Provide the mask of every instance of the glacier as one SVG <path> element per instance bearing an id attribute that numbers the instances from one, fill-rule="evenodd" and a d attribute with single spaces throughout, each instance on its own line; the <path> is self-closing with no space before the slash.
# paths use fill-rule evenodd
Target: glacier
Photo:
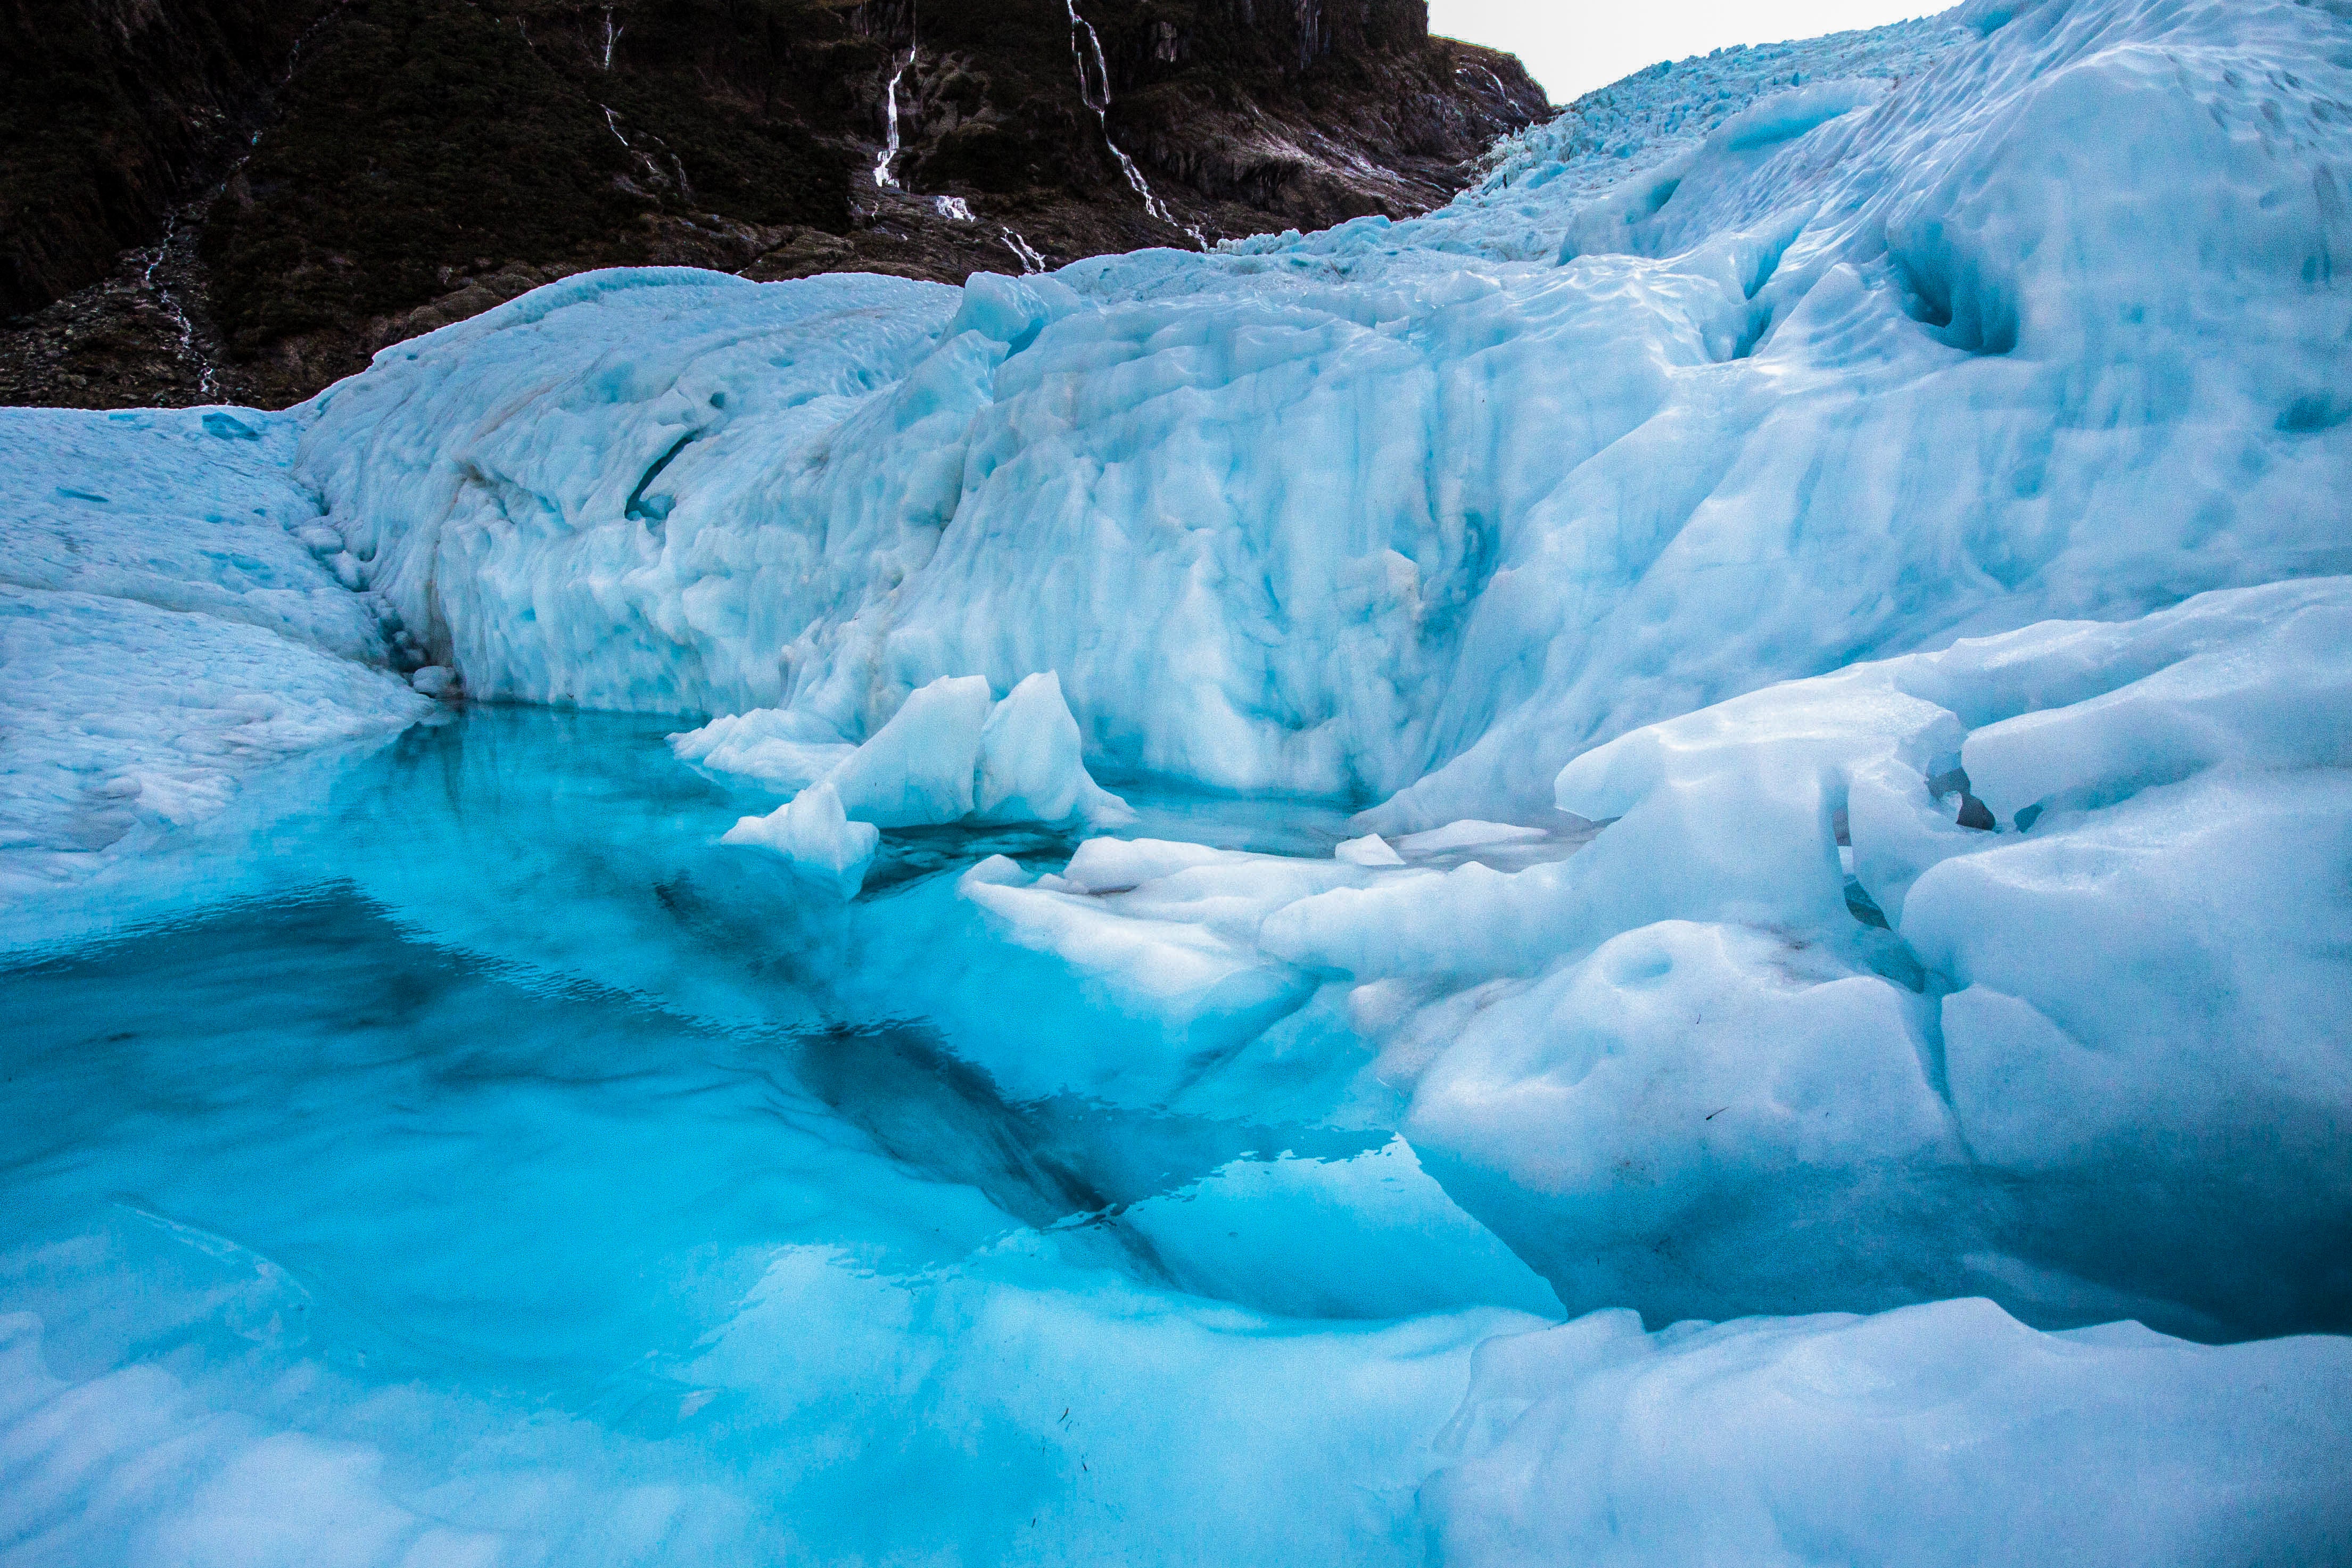
<path id="1" fill-rule="evenodd" d="M 2337 0 L 1975 0 L 1937 18 L 1653 67 L 1493 150 L 1481 184 L 1436 213 L 940 285 L 860 275 L 766 285 L 680 268 L 583 274 L 412 342 L 295 410 L 0 411 L 0 985 L 8 1064 L 0 1230 L 0 1562 L 2352 1563 L 2352 13 Z"/>

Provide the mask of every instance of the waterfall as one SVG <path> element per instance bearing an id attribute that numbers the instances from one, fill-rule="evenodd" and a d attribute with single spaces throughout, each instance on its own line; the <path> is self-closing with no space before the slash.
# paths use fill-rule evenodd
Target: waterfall
<path id="1" fill-rule="evenodd" d="M 897 99 L 898 86 L 906 71 L 914 62 L 918 46 L 911 43 L 907 58 L 891 75 L 886 88 L 887 130 L 886 142 L 875 166 L 874 176 L 877 188 L 896 188 L 899 183 L 890 170 L 900 147 L 899 118 Z"/>
<path id="2" fill-rule="evenodd" d="M 603 10 L 604 41 L 602 58 L 602 68 L 609 73 L 612 67 L 615 46 L 625 30 L 625 26 L 616 28 L 614 22 L 612 7 L 608 6 Z"/>
<path id="3" fill-rule="evenodd" d="M 1141 199 L 1147 215 L 1171 226 L 1184 229 L 1205 252 L 1208 243 L 1197 226 L 1181 223 L 1155 194 L 1137 164 L 1112 139 L 1108 129 L 1108 112 L 1112 99 L 1106 58 L 1097 33 L 1076 9 L 1076 0 L 1066 0 L 1066 6 L 1072 27 L 1071 45 L 1083 102 L 1096 114 L 1106 145 L 1118 163 L 1129 184 Z M 1092 73 L 1088 68 L 1089 52 L 1092 59 Z"/>
<path id="4" fill-rule="evenodd" d="M 965 198 L 943 195 L 931 197 L 935 214 L 951 221 L 968 223 L 977 221 Z"/>
<path id="5" fill-rule="evenodd" d="M 1035 250 L 1021 235 L 1008 227 L 1000 227 L 1002 241 L 1011 249 L 1019 260 L 1024 275 L 1043 274 L 1049 269 L 1045 257 Z"/>
<path id="6" fill-rule="evenodd" d="M 184 363 L 193 363 L 198 374 L 199 400 L 209 403 L 216 400 L 218 383 L 214 367 L 197 345 L 194 322 L 172 289 L 159 279 L 158 273 L 178 234 L 181 213 L 175 209 L 167 216 L 165 233 L 144 262 L 141 275 L 141 288 L 152 294 L 176 330 L 175 357 Z"/>

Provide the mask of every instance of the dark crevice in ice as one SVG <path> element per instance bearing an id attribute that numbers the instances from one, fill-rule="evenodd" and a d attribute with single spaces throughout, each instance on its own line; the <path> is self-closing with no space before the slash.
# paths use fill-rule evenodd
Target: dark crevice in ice
<path id="1" fill-rule="evenodd" d="M 1889 264 L 1906 313 L 1946 345 L 1970 354 L 1994 356 L 2011 353 L 2018 344 L 2019 324 L 2013 306 L 1994 285 L 1943 243 L 1946 237 L 1939 232 L 1907 237 L 1904 244 L 1890 243 Z"/>
<path id="2" fill-rule="evenodd" d="M 625 509 L 625 515 L 628 520 L 644 521 L 656 532 L 673 507 L 675 499 L 666 496 L 647 496 L 646 491 L 686 447 L 697 438 L 698 432 L 690 432 L 677 438 L 645 472 L 631 493 Z"/>
<path id="3" fill-rule="evenodd" d="M 1994 831 L 1997 826 L 1996 819 L 1987 805 L 1971 792 L 1970 781 L 1964 768 L 1955 765 L 1930 777 L 1927 784 L 1931 795 L 1938 802 L 1956 793 L 1959 797 L 1956 818 L 1957 826 L 1979 831 Z"/>
<path id="4" fill-rule="evenodd" d="M 1848 875 L 1844 881 L 1843 896 L 1846 906 L 1854 918 L 1864 925 L 1881 930 L 1890 930 L 1890 923 L 1880 907 L 1856 878 Z"/>

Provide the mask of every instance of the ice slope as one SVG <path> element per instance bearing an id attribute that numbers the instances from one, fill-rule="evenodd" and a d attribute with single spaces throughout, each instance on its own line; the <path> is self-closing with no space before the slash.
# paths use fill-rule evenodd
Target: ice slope
<path id="1" fill-rule="evenodd" d="M 0 409 L 0 892 L 12 900 L 78 882 L 220 812 L 252 772 L 325 747 L 389 735 L 432 707 L 386 669 L 394 653 L 382 605 L 355 593 L 354 563 L 286 470 L 296 438 L 291 420 L 239 410 L 142 411 L 103 415 L 58 410 Z"/>
<path id="2" fill-rule="evenodd" d="M 698 274 L 618 273 L 571 280 L 403 348 L 323 399 L 299 460 L 382 593 L 485 693 L 718 714 L 779 706 L 818 744 L 858 742 L 932 679 L 1056 672 L 1095 756 L 1221 786 L 1403 795 L 1373 820 L 1396 830 L 1539 810 L 1558 766 L 1593 742 L 1775 679 L 2052 617 L 2137 616 L 2201 590 L 2346 569 L 2338 500 L 2352 461 L 2338 374 L 2347 341 L 2343 18 L 2289 0 L 2052 0 L 1644 73 L 1510 154 L 1491 185 L 1424 219 L 1236 245 L 1213 257 L 1153 251 L 954 290 L 858 278 L 755 288 Z"/>

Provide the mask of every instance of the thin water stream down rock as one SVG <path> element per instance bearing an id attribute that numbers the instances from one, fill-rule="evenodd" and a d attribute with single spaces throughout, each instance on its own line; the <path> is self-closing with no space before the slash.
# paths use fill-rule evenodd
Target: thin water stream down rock
<path id="1" fill-rule="evenodd" d="M 1426 209 L 1460 190 L 1492 138 L 1550 113 L 1542 93 L 1509 57 L 1430 37 L 1417 0 L 1379 0 L 1343 22 L 1305 29 L 1286 8 L 1093 0 L 1085 25 L 1017 0 L 985 0 L 921 19 L 902 0 L 773 0 L 742 14 L 555 0 L 506 0 L 488 9 L 458 0 L 307 0 L 289 7 L 217 0 L 125 13 L 71 0 L 53 17 L 0 22 L 0 400 L 115 407 L 205 399 L 129 278 L 175 213 L 189 239 L 172 282 L 226 396 L 279 406 L 362 367 L 375 349 L 481 311 L 553 279 L 611 265 L 677 262 L 774 279 L 866 269 L 953 282 L 1027 249 L 1036 269 L 1088 255 Z"/>

